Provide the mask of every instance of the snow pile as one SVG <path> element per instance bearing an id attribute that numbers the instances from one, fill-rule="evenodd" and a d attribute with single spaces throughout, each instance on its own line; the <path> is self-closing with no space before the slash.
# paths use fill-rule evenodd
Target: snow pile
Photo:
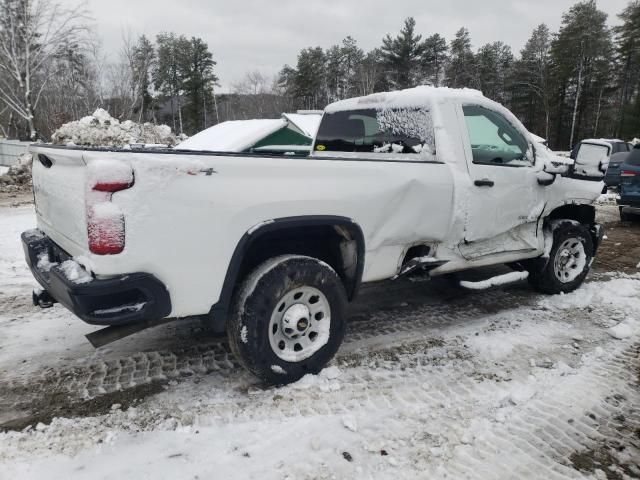
<path id="1" fill-rule="evenodd" d="M 106 146 L 125 146 L 133 144 L 147 144 L 173 146 L 178 141 L 168 125 L 156 125 L 149 123 L 140 124 L 129 120 L 122 122 L 110 116 L 108 112 L 103 109 L 99 108 L 92 115 L 84 117 L 77 121 L 73 121 L 63 125 L 52 134 L 52 142 L 59 145 Z"/>
<path id="2" fill-rule="evenodd" d="M 640 281 L 633 278 L 616 278 L 606 282 L 597 282 L 585 283 L 578 289 L 568 294 L 561 294 L 545 298 L 540 301 L 540 306 L 551 309 L 568 310 L 575 308 L 586 308 L 595 305 L 600 305 L 627 311 L 640 311 L 640 297 L 637 295 L 640 290 Z"/>
<path id="3" fill-rule="evenodd" d="M 616 193 L 604 193 L 606 194 L 601 194 L 596 201 L 597 206 L 598 205 L 617 205 L 617 200 L 621 197 Z"/>
<path id="4" fill-rule="evenodd" d="M 30 190 L 32 182 L 31 168 L 32 160 L 32 155 L 28 153 L 20 155 L 17 164 L 11 166 L 6 168 L 6 171 L 0 171 L 0 191 L 7 191 Z"/>

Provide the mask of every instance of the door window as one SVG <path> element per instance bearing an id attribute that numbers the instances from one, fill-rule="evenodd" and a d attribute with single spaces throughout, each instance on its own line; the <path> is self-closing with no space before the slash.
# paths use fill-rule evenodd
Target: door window
<path id="1" fill-rule="evenodd" d="M 516 128 L 501 115 L 491 110 L 477 106 L 463 106 L 463 111 L 471 145 L 474 163 L 479 164 L 513 166 L 530 166 L 531 164 L 527 156 L 528 146 L 527 140 L 518 132 Z"/>

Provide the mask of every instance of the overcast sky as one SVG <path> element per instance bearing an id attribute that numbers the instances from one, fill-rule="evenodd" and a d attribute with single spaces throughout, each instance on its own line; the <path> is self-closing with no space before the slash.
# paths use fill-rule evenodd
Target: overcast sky
<path id="1" fill-rule="evenodd" d="M 274 76 L 286 62 L 295 66 L 297 54 L 301 48 L 312 46 L 329 47 L 348 35 L 353 36 L 365 51 L 378 46 L 386 33 L 396 34 L 407 16 L 416 18 L 418 32 L 426 36 L 438 32 L 449 41 L 462 25 L 470 30 L 474 49 L 487 42 L 502 40 L 518 53 L 537 24 L 545 22 L 554 32 L 559 28 L 562 15 L 575 1 L 569 0 L 88 0 L 88 6 L 96 22 L 97 34 L 102 40 L 105 52 L 113 56 L 121 46 L 124 32 L 129 31 L 134 35 L 145 34 L 153 38 L 158 32 L 167 31 L 204 38 L 218 63 L 216 72 L 225 91 L 249 70 L 256 70 Z M 620 23 L 617 17 L 629 0 L 599 0 L 599 8 L 609 13 L 609 25 Z M 63 4 L 76 5 L 78 0 L 60 0 Z"/>

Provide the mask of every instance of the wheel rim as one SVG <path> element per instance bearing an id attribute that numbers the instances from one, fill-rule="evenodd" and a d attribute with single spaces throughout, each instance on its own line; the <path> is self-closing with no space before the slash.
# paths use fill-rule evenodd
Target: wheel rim
<path id="1" fill-rule="evenodd" d="M 285 294 L 277 303 L 271 316 L 269 327 L 269 339 L 272 350 L 280 358 L 289 362 L 298 362 L 309 358 L 324 346 L 329 341 L 331 314 L 330 305 L 325 295 L 318 289 L 308 286 L 302 286 L 294 289 Z"/>
<path id="2" fill-rule="evenodd" d="M 557 250 L 554 262 L 554 271 L 557 279 L 563 283 L 568 283 L 576 279 L 583 271 L 586 265 L 586 256 L 583 243 L 577 238 L 569 238 L 563 242 Z"/>

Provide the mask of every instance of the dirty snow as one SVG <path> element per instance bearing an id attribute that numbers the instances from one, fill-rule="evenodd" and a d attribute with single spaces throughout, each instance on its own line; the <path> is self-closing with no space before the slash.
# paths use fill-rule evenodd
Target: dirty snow
<path id="1" fill-rule="evenodd" d="M 224 341 L 196 333 L 190 323 L 158 327 L 94 352 L 82 336 L 93 330 L 58 305 L 44 311 L 30 306 L 30 290 L 34 283 L 24 262 L 18 233 L 35 225 L 33 207 L 0 208 L 0 339 L 0 422 L 13 417 L 20 402 L 37 405 L 39 409 L 86 396 L 114 395 L 104 411 L 86 414 L 60 410 L 52 420 L 35 420 L 29 429 L 0 433 L 0 479 L 131 478 L 318 479 L 341 478 L 386 479 L 441 478 L 501 479 L 506 478 L 598 478 L 596 471 L 579 471 L 572 463 L 571 456 L 606 449 L 616 462 L 597 468 L 612 475 L 624 465 L 627 479 L 640 475 L 636 460 L 640 452 L 619 428 L 632 428 L 640 399 L 633 363 L 638 357 L 640 305 L 640 276 L 595 277 L 575 293 L 543 297 L 522 286 L 477 292 L 454 289 L 442 278 L 419 284 L 388 283 L 365 290 L 348 325 L 346 340 L 332 364 L 318 375 L 309 375 L 282 389 L 263 386 L 229 360 Z M 128 388 L 159 381 L 159 392 L 123 407 Z M 45 383 L 50 376 L 67 389 L 53 396 Z M 382 302 L 396 295 L 399 305 L 382 309 Z"/>
<path id="2" fill-rule="evenodd" d="M 122 122 L 110 116 L 108 112 L 103 109 L 99 108 L 91 116 L 86 116 L 79 120 L 66 123 L 53 133 L 52 140 L 54 144 L 71 146 L 75 145 L 84 146 L 125 146 L 133 144 L 153 144 L 165 146 L 175 145 L 176 137 L 171 131 L 170 127 L 166 125 L 156 125 L 149 123 L 140 124 L 129 120 Z"/>

